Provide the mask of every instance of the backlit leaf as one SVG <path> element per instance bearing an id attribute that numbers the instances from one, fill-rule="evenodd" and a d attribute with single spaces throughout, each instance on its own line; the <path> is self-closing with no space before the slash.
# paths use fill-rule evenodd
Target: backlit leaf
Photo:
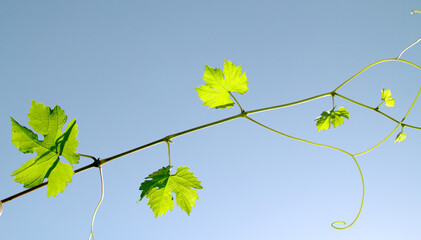
<path id="1" fill-rule="evenodd" d="M 404 141 L 406 139 L 407 135 L 404 133 L 400 132 L 396 137 L 394 142 L 396 143 L 399 142 L 397 143 Z"/>
<path id="2" fill-rule="evenodd" d="M 170 176 L 170 165 L 153 173 L 146 178 L 147 180 L 142 183 L 139 189 L 141 191 L 140 202 L 145 196 L 149 199 L 148 204 L 154 212 L 155 218 L 164 214 L 169 210 L 172 211 L 174 204 L 174 200 L 171 194 L 175 193 L 177 205 L 189 215 L 197 199 L 199 198 L 196 189 L 202 189 L 200 182 L 188 169 L 188 167 L 179 167 L 176 173 Z"/>
<path id="3" fill-rule="evenodd" d="M 199 87 L 195 87 L 198 94 L 204 105 L 208 106 L 210 108 L 230 108 L 234 105 L 234 101 L 230 97 L 230 93 L 235 92 L 243 94 L 248 90 L 247 84 L 248 84 L 247 78 L 245 73 L 242 73 L 241 66 L 237 66 L 230 61 L 224 60 L 224 70 L 217 68 L 213 68 L 205 65 L 205 71 L 203 79 L 206 84 Z"/>
<path id="4" fill-rule="evenodd" d="M 332 124 L 335 128 L 344 123 L 344 118 L 349 119 L 349 112 L 344 107 L 340 107 L 336 112 L 334 108 L 330 111 L 326 111 L 322 112 L 320 116 L 315 119 L 316 123 L 317 131 L 321 131 L 325 130 L 330 129 L 330 128 Z"/>
<path id="5" fill-rule="evenodd" d="M 381 91 L 382 100 L 384 101 L 386 106 L 389 107 L 394 107 L 395 100 L 396 99 L 392 98 L 392 95 L 390 89 L 386 90 L 383 88 Z"/>
<path id="6" fill-rule="evenodd" d="M 74 164 L 78 163 L 80 157 L 76 153 L 76 148 L 78 144 L 76 137 L 78 132 L 77 127 L 76 120 L 72 120 L 68 125 L 66 131 L 62 134 L 62 129 L 67 119 L 67 117 L 59 106 L 55 106 L 53 110 L 41 103 L 32 101 L 32 105 L 28 114 L 29 124 L 34 130 L 43 136 L 43 140 L 38 140 L 38 135 L 31 130 L 21 125 L 11 117 L 12 129 L 12 142 L 22 153 L 31 153 L 36 152 L 36 157 L 29 160 L 11 174 L 15 177 L 15 181 L 21 183 L 27 188 L 35 187 L 43 182 L 46 177 L 49 181 L 47 188 L 47 196 L 56 196 L 59 192 L 63 192 L 68 182 L 71 182 L 74 172 L 72 166 L 61 161 L 61 156 L 68 160 L 69 164 Z"/>

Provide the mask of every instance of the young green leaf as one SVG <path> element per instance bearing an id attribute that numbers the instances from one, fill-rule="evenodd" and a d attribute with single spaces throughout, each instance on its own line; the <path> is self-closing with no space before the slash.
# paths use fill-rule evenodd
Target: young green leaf
<path id="1" fill-rule="evenodd" d="M 384 101 L 386 106 L 389 107 L 394 107 L 395 99 L 391 97 L 392 95 L 390 89 L 386 90 L 383 88 L 381 91 L 381 96 L 383 101 Z"/>
<path id="2" fill-rule="evenodd" d="M 332 124 L 335 128 L 344 123 L 344 118 L 349 119 L 349 112 L 344 107 L 340 107 L 336 112 L 334 108 L 330 111 L 326 111 L 322 112 L 320 116 L 315 119 L 316 123 L 317 131 L 321 131 L 329 129 Z"/>
<path id="3" fill-rule="evenodd" d="M 234 101 L 229 96 L 231 92 L 235 92 L 243 94 L 248 90 L 247 84 L 248 84 L 246 73 L 242 73 L 241 66 L 237 66 L 230 61 L 224 60 L 224 70 L 217 68 L 213 68 L 205 65 L 205 71 L 203 79 L 206 84 L 199 87 L 195 87 L 198 94 L 204 105 L 208 106 L 210 108 L 230 108 L 234 105 Z"/>
<path id="4" fill-rule="evenodd" d="M 397 143 L 404 141 L 406 139 L 407 135 L 404 133 L 400 132 L 396 137 L 394 142 L 396 143 L 399 142 Z"/>
<path id="5" fill-rule="evenodd" d="M 149 175 L 146 179 L 150 179 L 143 182 L 140 186 L 139 190 L 141 190 L 140 201 L 146 196 L 149 200 L 148 203 L 153 211 L 156 218 L 164 214 L 169 210 L 172 211 L 174 205 L 174 201 L 171 194 L 175 192 L 177 205 L 189 215 L 195 204 L 195 200 L 199 198 L 197 192 L 191 188 L 202 189 L 200 182 L 188 169 L 188 167 L 179 167 L 174 175 L 170 175 L 170 170 L 171 166 L 167 166 Z"/>
<path id="6" fill-rule="evenodd" d="M 29 124 L 34 130 L 43 136 L 43 140 L 39 140 L 37 135 L 31 130 L 21 125 L 11 117 L 12 129 L 12 143 L 23 153 L 37 153 L 36 157 L 28 161 L 11 174 L 15 177 L 14 181 L 24 184 L 24 188 L 29 188 L 34 187 L 42 183 L 46 177 L 49 182 L 47 186 L 47 197 L 54 196 L 63 191 L 68 182 L 71 182 L 74 173 L 73 167 L 60 161 L 60 155 L 68 160 L 70 164 L 77 164 L 79 160 L 80 156 L 76 154 L 76 148 L 78 144 L 76 137 L 78 132 L 75 118 L 69 123 L 64 133 L 62 133 L 62 129 L 67 119 L 67 117 L 59 106 L 55 106 L 53 110 L 43 104 L 32 101 L 32 105 L 28 114 Z"/>

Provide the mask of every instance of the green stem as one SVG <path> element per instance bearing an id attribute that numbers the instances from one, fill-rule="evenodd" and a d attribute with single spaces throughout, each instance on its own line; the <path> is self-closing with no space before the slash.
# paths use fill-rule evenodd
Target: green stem
<path id="1" fill-rule="evenodd" d="M 48 181 L 46 181 L 39 185 L 25 190 L 1 200 L 2 203 L 5 203 L 10 201 L 27 194 L 29 193 L 45 186 L 48 184 Z M 95 162 L 88 165 L 82 167 L 76 170 L 75 169 L 75 174 L 88 170 L 92 168 L 97 167 L 97 165 Z"/>
<path id="2" fill-rule="evenodd" d="M 330 92 L 327 93 L 325 93 L 317 95 L 312 97 L 297 101 L 285 104 L 277 105 L 271 107 L 267 107 L 253 110 L 244 112 L 248 115 L 256 113 L 268 111 L 278 109 L 292 106 L 308 102 L 331 95 L 333 94 Z"/>
<path id="3" fill-rule="evenodd" d="M 384 99 L 375 109 L 378 110 L 380 107 L 385 101 Z"/>
<path id="4" fill-rule="evenodd" d="M 397 123 L 401 122 L 392 117 L 379 110 L 376 108 L 371 107 L 359 102 L 346 97 L 340 94 L 336 93 L 334 94 L 337 96 L 343 98 L 343 99 L 353 103 L 360 106 L 374 111 Z M 416 129 L 421 130 L 421 127 L 411 125 L 402 123 L 402 127 L 403 126 Z"/>
<path id="5" fill-rule="evenodd" d="M 242 113 L 221 120 L 210 123 L 186 130 L 184 131 L 169 135 L 165 137 L 147 144 L 134 148 L 119 154 L 100 160 L 101 164 L 101 165 L 113 160 L 124 156 L 138 151 L 144 149 L 148 148 L 157 144 L 162 143 L 174 138 L 193 132 L 206 128 L 226 122 L 242 117 L 244 117 Z"/>
<path id="6" fill-rule="evenodd" d="M 421 67 L 413 63 L 406 60 L 393 58 L 387 58 L 389 59 L 385 59 L 379 60 L 369 65 L 364 68 L 347 80 L 340 85 L 334 90 L 331 92 L 335 92 L 341 88 L 346 84 L 359 75 L 370 68 L 378 64 L 391 61 L 394 62 L 392 61 L 402 62 L 410 65 L 419 69 L 421 69 Z"/>
<path id="7" fill-rule="evenodd" d="M 377 112 L 395 122 L 399 124 L 399 121 L 378 110 L 348 98 L 340 94 L 332 92 L 327 92 L 329 93 L 325 93 L 301 100 L 285 104 L 277 105 L 248 111 L 217 121 L 203 125 L 180 132 L 176 133 L 146 144 L 129 150 L 113 156 L 100 160 L 100 164 L 102 165 L 116 159 L 141 150 L 151 147 L 160 143 L 166 142 L 168 140 L 174 138 L 193 132 L 216 125 L 226 122 L 252 114 L 288 107 L 308 102 L 331 95 L 335 95 L 358 105 L 372 110 Z M 2 203 L 5 203 L 43 187 L 47 185 L 49 181 L 47 181 L 37 186 L 30 188 L 1 200 Z M 95 163 L 93 163 L 75 170 L 75 174 L 85 171 L 91 168 L 97 167 Z M 402 126 L 408 127 L 416 129 L 421 130 L 421 127 L 411 125 L 402 123 Z M 95 159 L 95 157 L 88 155 L 78 153 L 79 156 Z M 407 62 L 403 60 L 399 61 Z"/>
<path id="8" fill-rule="evenodd" d="M 239 107 L 241 112 L 245 112 L 244 111 L 240 104 L 231 92 L 229 92 L 230 95 L 235 101 Z"/>

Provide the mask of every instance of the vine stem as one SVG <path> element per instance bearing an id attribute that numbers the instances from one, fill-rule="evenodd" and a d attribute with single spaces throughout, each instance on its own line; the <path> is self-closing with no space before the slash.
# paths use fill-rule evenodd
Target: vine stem
<path id="1" fill-rule="evenodd" d="M 360 106 L 374 111 L 397 123 L 401 122 L 392 117 L 377 109 L 366 105 L 359 102 L 346 97 L 340 94 L 336 93 L 334 94 L 337 96 L 343 98 L 343 99 L 353 103 Z M 421 127 L 411 125 L 402 123 L 401 125 L 405 127 L 413 128 L 416 129 L 421 130 Z"/>
<path id="2" fill-rule="evenodd" d="M 344 230 L 350 227 L 356 222 L 360 215 L 362 211 L 364 201 L 365 191 L 365 187 L 363 175 L 362 171 L 354 155 L 342 149 L 333 146 L 317 143 L 303 139 L 291 136 L 276 130 L 265 125 L 247 116 L 245 118 L 258 125 L 266 129 L 291 139 L 303 142 L 313 145 L 324 147 L 336 150 L 344 153 L 351 157 L 356 165 L 360 174 L 360 176 L 362 184 L 362 197 L 360 207 L 357 215 L 352 222 L 352 223 L 347 226 L 343 227 L 336 227 L 335 224 L 340 223 L 347 224 L 343 221 L 337 221 L 332 223 L 331 226 L 336 229 L 340 230 Z"/>
<path id="3" fill-rule="evenodd" d="M 95 240 L 93 232 L 94 221 L 98 210 L 103 200 L 104 196 L 104 183 L 103 176 L 102 167 L 100 164 L 98 167 L 100 175 L 101 191 L 101 196 L 99 201 L 94 211 L 91 222 L 91 226 L 89 240 L 90 240 L 92 236 L 92 239 Z"/>
<path id="4" fill-rule="evenodd" d="M 153 146 L 171 139 L 193 132 L 216 125 L 220 124 L 239 118 L 252 114 L 288 107 L 308 102 L 328 96 L 335 95 L 363 107 L 373 110 L 398 123 L 399 121 L 378 110 L 341 95 L 336 92 L 338 90 L 353 79 L 368 69 L 378 64 L 390 61 L 396 61 L 408 64 L 421 70 L 421 67 L 409 61 L 401 59 L 390 58 L 388 59 L 383 59 L 375 62 L 367 66 L 337 87 L 334 91 L 321 94 L 312 97 L 289 103 L 247 111 L 241 113 L 230 117 L 206 124 L 200 126 L 176 133 L 146 144 L 129 150 L 107 158 L 100 160 L 100 166 L 110 161 Z M 39 185 L 28 189 L 3 199 L 0 202 L 5 203 L 43 187 L 47 185 L 49 181 L 46 181 Z M 97 164 L 92 163 L 75 170 L 75 174 L 85 171 L 92 168 L 97 167 Z M 421 130 L 421 127 L 414 126 L 407 124 L 401 123 L 402 126 L 413 128 Z M 95 159 L 93 156 L 78 153 L 80 156 Z"/>

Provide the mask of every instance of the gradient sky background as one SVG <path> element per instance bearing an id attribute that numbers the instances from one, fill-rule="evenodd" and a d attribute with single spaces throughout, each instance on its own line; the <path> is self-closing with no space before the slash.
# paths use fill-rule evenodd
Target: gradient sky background
<path id="1" fill-rule="evenodd" d="M 397 57 L 402 50 L 421 36 L 421 14 L 411 16 L 410 11 L 421 7 L 417 0 L 291 1 L 4 1 L 0 3 L 0 102 L 0 141 L 1 157 L 0 180 L 0 200 L 24 189 L 9 175 L 32 156 L 20 153 L 11 143 L 10 116 L 27 126 L 27 113 L 33 99 L 51 106 L 61 105 L 70 119 L 76 118 L 79 126 L 78 152 L 105 158 L 180 131 L 237 114 L 239 109 L 213 110 L 202 105 L 193 87 L 203 85 L 204 64 L 222 68 L 224 59 L 240 64 L 248 77 L 250 91 L 237 98 L 246 110 L 287 103 L 330 91 L 369 64 L 380 59 Z M 136 204 L 140 194 L 139 185 L 147 175 L 168 164 L 166 145 L 161 144 L 104 165 L 105 199 L 97 215 L 94 228 L 96 239 L 210 239 L 345 239 L 421 239 L 421 168 L 419 147 L 421 132 L 407 128 L 408 139 L 397 145 L 390 139 L 374 151 L 357 158 L 363 171 L 366 184 L 366 197 L 362 214 L 354 226 L 344 231 L 335 230 L 329 225 L 335 221 L 352 222 L 359 209 L 362 189 L 359 174 L 351 158 L 339 152 L 294 141 L 268 131 L 243 119 L 230 122 L 177 138 L 171 146 L 173 166 L 189 166 L 204 187 L 190 217 L 176 206 L 174 211 L 156 219 L 145 201 Z M 100 195 L 99 175 L 95 168 L 75 176 L 64 192 L 56 197 L 46 198 L 46 187 L 5 204 L 3 214 L 0 218 L 0 239 L 88 239 L 91 217 Z M 253 115 L 258 120 L 287 134 L 343 148 L 353 153 L 368 149 L 381 140 L 395 127 L 395 123 L 375 113 L 339 99 L 335 103 L 350 110 L 350 120 L 335 130 L 317 132 L 314 120 L 321 112 L 331 108 L 331 98 L 325 98 L 307 104 Z M 374 107 L 380 102 L 380 88 L 391 89 L 396 101 L 396 108 L 380 108 L 398 120 L 403 117 L 420 86 L 421 71 L 401 63 L 384 63 L 369 70 L 341 89 L 340 93 Z M 417 45 L 401 57 L 421 65 L 421 46 Z M 421 108 L 418 102 L 406 122 L 420 127 Z M 77 168 L 91 163 L 91 159 L 82 158 Z"/>

